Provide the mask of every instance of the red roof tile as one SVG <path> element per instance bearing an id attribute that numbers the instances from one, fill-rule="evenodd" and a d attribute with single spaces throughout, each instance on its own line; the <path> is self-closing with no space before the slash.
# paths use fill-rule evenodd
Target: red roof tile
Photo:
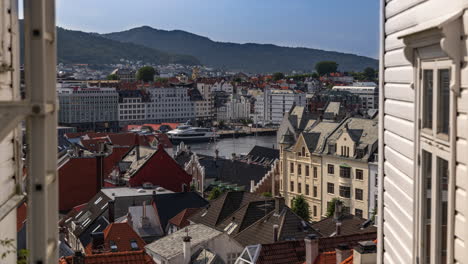
<path id="1" fill-rule="evenodd" d="M 104 248 L 97 252 L 92 250 L 92 242 L 87 245 L 85 251 L 87 255 L 93 255 L 101 253 L 110 251 L 110 241 L 113 241 L 117 247 L 117 251 L 120 252 L 132 251 L 131 241 L 135 241 L 138 245 L 138 249 L 144 249 L 145 243 L 133 229 L 128 223 L 112 223 L 103 231 L 104 235 Z"/>
<path id="2" fill-rule="evenodd" d="M 330 252 L 324 252 L 319 255 L 314 262 L 314 264 L 336 264 L 336 251 L 332 251 Z"/>
<path id="3" fill-rule="evenodd" d="M 180 228 L 182 228 L 190 224 L 188 220 L 189 217 L 199 210 L 199 208 L 188 208 L 186 209 L 185 209 L 175 216 L 169 220 L 169 224 L 170 223 Z"/>
<path id="4" fill-rule="evenodd" d="M 353 254 L 350 255 L 352 256 L 350 256 L 341 263 L 342 264 L 353 264 Z"/>
<path id="5" fill-rule="evenodd" d="M 261 252 L 257 260 L 256 264 L 295 264 L 302 263 L 305 258 L 305 249 L 303 239 L 298 241 L 288 241 L 278 242 L 270 244 L 262 244 L 261 248 Z"/>
<path id="6" fill-rule="evenodd" d="M 155 263 L 150 256 L 145 253 L 143 249 L 138 251 L 120 252 L 115 252 L 99 254 L 92 255 L 83 257 L 85 262 L 81 263 L 92 264 L 153 264 Z M 59 259 L 59 264 L 73 264 L 73 256 L 68 257 Z"/>

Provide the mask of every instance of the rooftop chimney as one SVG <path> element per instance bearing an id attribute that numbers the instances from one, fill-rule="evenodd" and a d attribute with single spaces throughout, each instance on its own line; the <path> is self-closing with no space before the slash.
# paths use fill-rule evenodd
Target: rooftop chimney
<path id="1" fill-rule="evenodd" d="M 133 228 L 133 221 L 132 216 L 130 212 L 128 212 L 127 217 L 127 222 L 129 226 Z"/>
<path id="2" fill-rule="evenodd" d="M 337 264 L 341 264 L 344 260 L 348 258 L 352 253 L 348 245 L 342 244 L 340 245 L 338 245 L 336 249 L 336 262 Z"/>
<path id="3" fill-rule="evenodd" d="M 115 201 L 113 200 L 109 200 L 108 203 L 108 217 L 109 223 L 113 223 L 115 220 Z"/>
<path id="4" fill-rule="evenodd" d="M 250 192 L 253 193 L 255 186 L 255 182 L 256 181 L 252 180 L 250 182 Z"/>
<path id="5" fill-rule="evenodd" d="M 275 224 L 274 226 L 273 224 L 273 241 L 276 242 L 278 241 L 279 231 L 279 225 Z"/>
<path id="6" fill-rule="evenodd" d="M 282 211 L 285 205 L 285 202 L 284 197 L 276 196 L 275 199 L 275 214 L 280 214 Z"/>
<path id="7" fill-rule="evenodd" d="M 183 264 L 190 264 L 191 260 L 191 238 L 188 234 L 188 228 L 185 229 L 186 233 L 186 236 L 183 237 L 183 254 L 184 260 Z"/>
<path id="8" fill-rule="evenodd" d="M 372 241 L 362 241 L 357 244 L 359 245 L 354 248 L 353 255 L 353 263 L 358 264 L 373 264 L 377 263 L 377 249 L 376 244 Z"/>
<path id="9" fill-rule="evenodd" d="M 319 255 L 319 247 L 318 238 L 316 235 L 312 234 L 310 235 L 308 235 L 305 239 L 306 263 L 305 261 L 305 264 L 313 264 L 315 260 Z"/>
<path id="10" fill-rule="evenodd" d="M 335 236 L 340 236 L 341 234 L 341 229 L 342 223 L 340 222 L 336 222 L 336 227 Z"/>
<path id="11" fill-rule="evenodd" d="M 144 201 L 142 206 L 142 210 L 141 225 L 142 228 L 150 228 L 151 226 L 150 220 L 149 219 L 146 214 L 146 201 Z"/>
<path id="12" fill-rule="evenodd" d="M 342 214 L 342 202 L 338 200 L 336 202 L 335 200 L 334 220 L 337 221 L 341 218 Z"/>

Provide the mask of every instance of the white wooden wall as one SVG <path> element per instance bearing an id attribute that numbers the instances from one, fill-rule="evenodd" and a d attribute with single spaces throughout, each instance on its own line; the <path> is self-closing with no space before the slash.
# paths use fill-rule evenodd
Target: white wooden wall
<path id="1" fill-rule="evenodd" d="M 383 216 L 384 222 L 383 241 L 379 241 L 379 245 L 383 246 L 383 263 L 412 263 L 415 250 L 413 247 L 415 210 L 413 206 L 414 198 L 414 168 L 416 164 L 414 160 L 415 106 L 415 92 L 409 85 L 414 82 L 414 69 L 403 53 L 404 43 L 397 37 L 419 24 L 456 11 L 468 4 L 468 0 L 386 0 L 385 13 L 384 68 L 384 105 L 380 107 L 384 114 L 383 122 L 384 126 L 384 161 L 382 165 L 384 170 L 383 189 Z M 468 70 L 466 66 L 462 73 L 462 94 L 459 101 L 457 157 L 459 158 L 456 175 L 456 189 L 455 258 L 460 263 L 468 263 L 466 243 L 468 243 L 468 224 L 466 220 L 468 213 L 467 207 L 468 173 L 467 161 L 468 152 Z M 465 26 L 468 25 L 468 18 L 465 14 Z M 464 46 L 468 48 L 468 42 Z"/>

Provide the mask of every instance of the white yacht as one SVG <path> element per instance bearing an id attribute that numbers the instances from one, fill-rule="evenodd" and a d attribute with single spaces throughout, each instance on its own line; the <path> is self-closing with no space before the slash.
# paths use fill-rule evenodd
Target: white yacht
<path id="1" fill-rule="evenodd" d="M 173 143 L 174 141 L 181 142 L 179 141 L 190 142 L 198 142 L 214 140 L 219 137 L 213 130 L 209 128 L 205 128 L 193 127 L 189 125 L 182 125 L 166 133 Z"/>

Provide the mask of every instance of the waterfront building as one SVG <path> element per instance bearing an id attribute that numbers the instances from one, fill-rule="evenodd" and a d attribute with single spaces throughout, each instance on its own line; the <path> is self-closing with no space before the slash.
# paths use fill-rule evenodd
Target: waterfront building
<path id="1" fill-rule="evenodd" d="M 290 111 L 293 105 L 300 106 L 305 106 L 306 99 L 306 95 L 302 92 L 290 90 L 270 89 L 266 89 L 263 94 L 263 100 L 261 100 L 259 106 L 263 105 L 263 109 L 256 107 L 255 112 L 258 114 L 265 124 L 269 123 L 276 124 L 280 124 L 283 119 L 284 114 Z M 258 103 L 259 98 L 256 96 Z"/>
<path id="2" fill-rule="evenodd" d="M 117 68 L 119 69 L 115 69 L 111 74 L 115 74 L 121 82 L 132 82 L 136 81 L 136 71 L 132 69 L 124 68 Z"/>
<path id="3" fill-rule="evenodd" d="M 200 122 L 204 122 L 213 120 L 214 114 L 214 102 L 213 93 L 211 92 L 211 88 L 209 84 L 201 83 L 197 83 L 197 88 L 190 90 L 195 93 L 200 95 L 195 97 L 192 95 L 192 101 L 194 101 L 195 109 L 195 114 L 196 120 Z M 198 92 L 198 93 L 195 91 L 196 89 Z"/>
<path id="4" fill-rule="evenodd" d="M 249 99 L 245 96 L 234 94 L 230 96 L 229 100 L 226 106 L 226 117 L 225 115 L 226 120 L 235 120 L 246 119 L 250 118 L 250 110 L 251 104 Z"/>
<path id="5" fill-rule="evenodd" d="M 141 124 L 145 123 L 147 116 L 147 103 L 150 101 L 149 94 L 142 90 L 119 90 L 118 116 L 119 126 L 122 127 L 132 124 Z"/>
<path id="6" fill-rule="evenodd" d="M 359 96 L 361 99 L 361 109 L 378 109 L 378 98 L 379 94 L 378 92 L 378 88 L 376 84 L 372 82 L 356 82 L 351 86 L 334 86 L 332 89 L 336 91 L 346 91 Z"/>
<path id="7" fill-rule="evenodd" d="M 468 70 L 467 63 L 468 1 L 429 0 L 425 1 L 381 1 L 381 28 L 380 81 L 379 154 L 379 212 L 378 263 L 468 263 L 468 205 Z"/>
<path id="8" fill-rule="evenodd" d="M 195 119 L 195 109 L 194 102 L 191 100 L 189 92 L 190 87 L 179 86 L 174 87 L 151 87 L 147 89 L 151 100 L 147 104 L 147 122 L 150 123 L 173 122 L 184 122 Z"/>
<path id="9" fill-rule="evenodd" d="M 117 109 L 119 96 L 115 88 L 85 88 L 76 87 L 72 88 L 58 88 L 57 90 L 60 107 L 58 120 L 60 125 L 73 126 L 80 130 L 99 130 L 103 129 L 108 130 L 113 130 L 118 129 L 118 113 Z"/>
<path id="10" fill-rule="evenodd" d="M 372 173 L 369 167 L 374 165 L 370 165 L 369 162 L 373 162 L 377 147 L 378 124 L 377 120 L 358 118 L 349 118 L 340 124 L 340 126 L 329 135 L 326 141 L 322 154 L 322 169 L 323 173 L 322 178 L 322 215 L 325 216 L 329 203 L 331 203 L 333 198 L 338 198 L 342 203 L 344 212 L 358 217 L 367 219 L 370 218 L 375 208 L 370 206 L 371 201 L 375 201 L 375 183 L 371 184 Z"/>

